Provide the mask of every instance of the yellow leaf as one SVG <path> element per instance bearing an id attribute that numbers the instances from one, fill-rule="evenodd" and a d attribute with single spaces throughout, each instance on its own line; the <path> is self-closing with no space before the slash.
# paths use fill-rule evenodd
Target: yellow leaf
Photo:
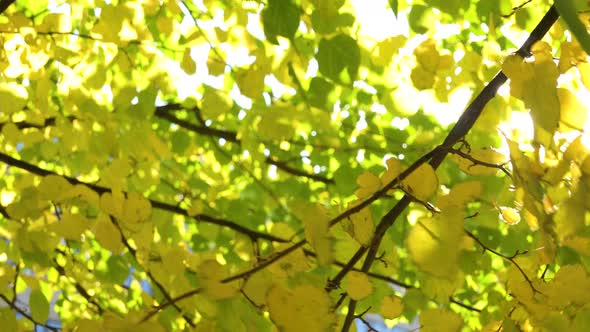
<path id="1" fill-rule="evenodd" d="M 501 220 L 507 224 L 510 225 L 515 225 L 519 223 L 520 221 L 520 216 L 519 211 L 513 208 L 502 206 L 498 208 L 500 212 Z"/>
<path id="2" fill-rule="evenodd" d="M 397 51 L 405 44 L 407 38 L 402 35 L 397 36 L 388 38 L 378 43 L 373 54 L 373 63 L 379 66 L 387 66 L 392 62 L 392 58 Z"/>
<path id="3" fill-rule="evenodd" d="M 124 246 L 121 240 L 121 235 L 118 230 L 116 226 L 112 224 L 107 215 L 101 213 L 98 217 L 96 223 L 94 227 L 94 232 L 96 239 L 100 244 L 104 248 L 110 251 L 115 255 L 119 254 L 123 250 Z"/>
<path id="4" fill-rule="evenodd" d="M 25 106 L 27 102 L 28 98 L 28 92 L 26 88 L 16 83 L 0 83 L 0 108 L 2 112 L 9 115 L 15 112 L 22 110 Z"/>
<path id="5" fill-rule="evenodd" d="M 400 297 L 393 295 L 395 296 L 387 296 L 382 299 L 381 304 L 381 308 L 380 313 L 384 318 L 389 319 L 393 319 L 399 317 L 403 311 L 404 306 Z"/>
<path id="6" fill-rule="evenodd" d="M 448 206 L 454 206 L 463 207 L 469 202 L 478 197 L 482 195 L 483 189 L 481 182 L 477 181 L 470 181 L 457 184 L 451 190 L 448 195 L 442 197 L 438 200 L 437 205 L 440 209 L 444 210 Z"/>
<path id="7" fill-rule="evenodd" d="M 125 198 L 122 192 L 118 191 L 114 191 L 113 193 L 105 193 L 101 195 L 99 205 L 101 210 L 113 216 L 118 219 L 121 219 L 123 216 L 123 210 L 125 202 Z"/>
<path id="8" fill-rule="evenodd" d="M 580 72 L 581 79 L 584 86 L 585 86 L 587 90 L 590 90 L 590 63 L 584 62 L 582 62 L 578 64 L 578 69 Z"/>
<path id="9" fill-rule="evenodd" d="M 373 235 L 374 225 L 371 210 L 367 207 L 356 213 L 350 216 L 348 220 L 344 221 L 343 225 L 347 233 L 352 237 L 360 244 L 364 246 L 368 246 L 369 245 Z M 355 201 L 348 207 L 350 208 L 360 203 L 360 201 Z"/>
<path id="10" fill-rule="evenodd" d="M 228 113 L 231 108 L 231 102 L 229 98 L 221 93 L 211 88 L 206 88 L 203 97 L 202 106 L 201 108 L 203 116 L 207 119 L 215 119 L 224 114 Z"/>
<path id="11" fill-rule="evenodd" d="M 181 67 L 187 74 L 191 75 L 195 73 L 196 71 L 196 64 L 191 55 L 191 50 L 188 46 L 183 53 L 183 57 L 181 63 Z"/>
<path id="12" fill-rule="evenodd" d="M 457 314 L 453 312 L 447 310 L 441 309 L 426 309 L 421 313 L 420 317 L 421 327 L 420 332 L 457 332 L 461 331 L 463 324 L 461 317 Z"/>
<path id="13" fill-rule="evenodd" d="M 557 92 L 559 99 L 561 112 L 560 113 L 560 121 L 566 124 L 566 126 L 562 126 L 564 130 L 572 130 L 572 127 L 577 128 L 584 128 L 587 118 L 588 114 L 588 110 L 583 103 L 579 100 L 577 96 L 569 90 L 564 88 L 558 88 Z"/>
<path id="14" fill-rule="evenodd" d="M 390 158 L 386 161 L 387 169 L 382 175 L 381 178 L 381 182 L 384 186 L 388 184 L 392 181 L 401 173 L 402 169 L 402 165 L 400 161 L 398 159 L 394 158 Z"/>
<path id="15" fill-rule="evenodd" d="M 345 282 L 346 286 L 346 290 L 351 299 L 355 300 L 359 300 L 363 299 L 372 294 L 374 290 L 374 286 L 370 281 L 368 276 L 364 273 L 355 271 L 352 271 L 347 274 Z"/>
<path id="16" fill-rule="evenodd" d="M 445 210 L 435 218 L 429 218 L 419 219 L 415 225 L 413 225 L 407 237 L 407 246 L 411 257 L 418 267 L 423 271 L 437 277 L 446 278 L 451 278 L 455 276 L 458 268 L 458 262 L 460 249 L 460 244 L 463 237 L 463 217 L 462 208 L 456 207 Z"/>
<path id="17" fill-rule="evenodd" d="M 322 288 L 306 285 L 299 286 L 292 290 L 286 289 L 280 286 L 275 285 L 270 290 L 266 298 L 271 320 L 275 323 L 279 331 L 289 332 L 312 331 L 333 331 L 336 320 L 336 316 L 331 309 L 332 304 L 329 296 Z"/>
<path id="18" fill-rule="evenodd" d="M 515 81 L 524 81 L 533 78 L 534 73 L 533 69 L 533 65 L 524 61 L 522 57 L 516 54 L 512 54 L 507 57 L 502 64 L 502 71 L 510 80 Z"/>
<path id="19" fill-rule="evenodd" d="M 426 201 L 434 195 L 438 188 L 438 179 L 435 171 L 430 164 L 427 163 L 422 165 L 415 170 L 407 177 L 406 177 L 402 183 L 402 189 L 420 201 Z"/>
<path id="20" fill-rule="evenodd" d="M 366 171 L 358 177 L 356 181 L 360 188 L 355 191 L 355 195 L 359 198 L 365 198 L 369 196 L 378 190 L 381 186 L 381 182 L 378 177 L 369 171 Z"/>
<path id="21" fill-rule="evenodd" d="M 332 253 L 332 242 L 329 231 L 329 217 L 325 208 L 318 204 L 314 204 L 316 205 L 303 207 L 305 211 L 302 218 L 306 239 L 314 250 L 317 256 L 318 262 L 321 265 L 325 265 L 331 263 L 333 254 Z"/>

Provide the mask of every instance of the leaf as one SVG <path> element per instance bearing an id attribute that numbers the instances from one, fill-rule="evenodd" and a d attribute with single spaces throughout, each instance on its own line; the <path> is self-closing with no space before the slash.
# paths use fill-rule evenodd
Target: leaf
<path id="1" fill-rule="evenodd" d="M 371 195 L 378 190 L 381 186 L 381 182 L 377 176 L 370 172 L 366 171 L 359 176 L 356 181 L 360 188 L 355 191 L 355 195 L 359 198 L 365 198 Z"/>
<path id="2" fill-rule="evenodd" d="M 360 62 L 360 50 L 356 41 L 348 35 L 340 34 L 330 39 L 321 39 L 316 56 L 318 63 L 320 73 L 335 81 L 351 82 L 355 80 L 357 75 Z M 346 68 L 346 76 L 342 77 L 341 75 Z"/>
<path id="3" fill-rule="evenodd" d="M 206 88 L 203 96 L 201 110 L 203 115 L 206 119 L 210 119 L 214 120 L 224 114 L 229 112 L 231 105 L 230 99 L 226 96 L 221 94 L 221 92 L 211 88 Z"/>
<path id="4" fill-rule="evenodd" d="M 310 331 L 326 331 L 334 329 L 335 321 L 335 316 L 330 309 L 331 303 L 330 298 L 326 292 L 321 288 L 308 285 L 299 286 L 291 290 L 276 285 L 271 288 L 268 294 L 266 300 L 270 314 L 272 320 L 281 331 L 289 332 Z"/>
<path id="5" fill-rule="evenodd" d="M 74 187 L 64 178 L 60 176 L 54 175 L 48 175 L 43 178 L 40 183 L 38 187 L 40 195 L 40 198 L 45 199 L 52 200 L 56 202 L 61 201 L 62 197 L 65 197 L 70 190 Z"/>
<path id="6" fill-rule="evenodd" d="M 507 157 L 501 153 L 490 149 L 480 148 L 482 149 L 473 149 L 466 153 L 473 159 L 464 158 L 458 155 L 453 155 L 452 158 L 458 165 L 461 170 L 467 174 L 475 176 L 488 176 L 495 175 L 499 172 L 499 166 L 501 166 L 507 162 Z M 496 164 L 498 167 L 491 167 Z"/>
<path id="7" fill-rule="evenodd" d="M 237 294 L 239 287 L 239 285 L 235 282 L 224 283 L 220 281 L 229 275 L 227 268 L 223 266 L 214 260 L 206 260 L 200 264 L 197 270 L 197 274 L 200 284 L 204 289 L 206 296 L 214 300 L 221 300 L 231 298 Z"/>
<path id="8" fill-rule="evenodd" d="M 332 250 L 332 242 L 330 238 L 329 227 L 329 221 L 330 219 L 325 208 L 318 204 L 296 204 L 294 208 L 300 212 L 299 217 L 303 222 L 305 237 L 313 249 L 317 256 L 318 262 L 321 265 L 325 265 L 331 263 L 333 255 Z"/>
<path id="9" fill-rule="evenodd" d="M 1 326 L 8 331 L 16 331 L 18 330 L 17 325 L 16 315 L 14 311 L 13 311 L 9 308 L 4 308 L 0 309 L 0 326 Z"/>
<path id="10" fill-rule="evenodd" d="M 47 299 L 43 293 L 40 289 L 32 289 L 29 295 L 29 300 L 30 314 L 34 321 L 42 323 L 45 323 L 49 317 L 50 305 Z"/>
<path id="11" fill-rule="evenodd" d="M 388 0 L 388 2 L 395 16 L 397 17 L 398 13 L 398 0 Z"/>
<path id="12" fill-rule="evenodd" d="M 25 107 L 28 99 L 28 91 L 21 85 L 14 83 L 0 83 L 0 108 L 2 112 L 10 115 L 11 114 L 21 110 Z"/>
<path id="13" fill-rule="evenodd" d="M 383 40 L 377 44 L 373 53 L 373 63 L 379 66 L 386 66 L 390 64 L 395 53 L 397 53 L 400 48 L 403 47 L 407 40 L 407 38 L 402 35 L 397 36 L 388 38 Z"/>
<path id="14" fill-rule="evenodd" d="M 183 57 L 181 63 L 181 67 L 187 74 L 191 75 L 195 73 L 196 71 L 196 64 L 191 55 L 191 48 L 186 47 L 183 53 Z"/>
<path id="15" fill-rule="evenodd" d="M 395 296 L 387 296 L 382 299 L 380 307 L 380 314 L 386 319 L 393 319 L 398 317 L 403 313 L 404 307 L 401 298 Z"/>
<path id="16" fill-rule="evenodd" d="M 457 314 L 453 312 L 447 310 L 441 309 L 427 309 L 422 312 L 421 317 L 421 331 L 428 332 L 432 331 L 441 332 L 457 332 L 461 331 L 463 324 L 461 317 Z"/>
<path id="17" fill-rule="evenodd" d="M 587 120 L 588 114 L 588 110 L 585 106 L 579 99 L 576 95 L 569 90 L 565 88 L 558 88 L 557 92 L 560 104 L 560 121 L 566 124 L 566 126 L 562 126 L 567 130 L 572 128 L 584 128 Z"/>
<path id="18" fill-rule="evenodd" d="M 519 223 L 521 218 L 519 213 L 518 210 L 514 209 L 514 208 L 502 206 L 498 208 L 500 212 L 501 220 L 507 224 L 510 225 L 515 225 Z"/>
<path id="19" fill-rule="evenodd" d="M 112 224 L 108 218 L 105 214 L 100 214 L 96 223 L 94 227 L 94 232 L 96 239 L 100 244 L 101 246 L 110 251 L 115 255 L 119 253 L 123 250 L 124 246 L 121 240 L 121 236 L 116 226 Z"/>
<path id="20" fill-rule="evenodd" d="M 371 211 L 368 207 L 363 209 L 357 213 L 353 214 L 346 220 L 343 223 L 344 228 L 349 235 L 357 241 L 360 245 L 364 246 L 368 246 L 373 236 L 374 229 L 374 225 Z M 349 209 L 350 208 L 360 203 L 360 201 L 356 201 L 349 205 Z"/>
<path id="21" fill-rule="evenodd" d="M 441 213 L 437 218 L 428 218 L 420 219 L 411 229 L 407 237 L 407 244 L 410 255 L 418 267 L 423 271 L 440 278 L 452 278 L 456 273 L 458 269 L 458 263 L 459 253 L 461 249 L 459 245 L 463 236 L 463 223 L 461 209 L 457 208 L 450 208 Z"/>
<path id="22" fill-rule="evenodd" d="M 273 44 L 278 44 L 277 37 L 280 36 L 293 40 L 299 24 L 300 10 L 291 0 L 269 0 L 261 14 L 261 17 L 266 38 Z"/>
<path id="23" fill-rule="evenodd" d="M 351 271 L 347 274 L 345 282 L 347 294 L 354 300 L 360 300 L 365 298 L 372 294 L 374 290 L 374 287 L 369 278 L 365 273 L 355 271 Z"/>
<path id="24" fill-rule="evenodd" d="M 236 81 L 238 84 L 241 93 L 246 96 L 253 99 L 261 97 L 265 87 L 264 81 L 266 74 L 263 69 L 255 66 L 248 69 L 242 69 L 237 72 L 236 77 Z"/>
<path id="25" fill-rule="evenodd" d="M 438 178 L 434 170 L 430 164 L 426 163 L 419 167 L 403 180 L 402 185 L 402 189 L 417 199 L 425 202 L 435 194 L 438 189 Z"/>
<path id="26" fill-rule="evenodd" d="M 590 54 L 590 37 L 585 26 L 579 18 L 578 11 L 582 9 L 587 9 L 588 6 L 584 6 L 583 1 L 555 0 L 554 5 L 557 10 L 559 14 L 564 20 L 572 33 L 576 38 L 587 54 Z"/>

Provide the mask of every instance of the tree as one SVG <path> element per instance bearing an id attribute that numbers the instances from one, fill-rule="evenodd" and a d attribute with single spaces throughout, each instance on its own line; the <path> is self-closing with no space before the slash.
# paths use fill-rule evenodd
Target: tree
<path id="1" fill-rule="evenodd" d="M 0 1 L 1 74 L 0 83 L 0 238 L 0 325 L 11 331 L 37 329 L 85 331 L 135 330 L 164 331 L 347 331 L 358 326 L 374 329 L 366 313 L 377 313 L 390 325 L 417 320 L 424 331 L 498 330 L 586 331 L 590 329 L 590 213 L 590 150 L 587 121 L 590 85 L 588 4 L 571 1 L 444 1 L 273 0 L 261 1 L 140 1 Z"/>

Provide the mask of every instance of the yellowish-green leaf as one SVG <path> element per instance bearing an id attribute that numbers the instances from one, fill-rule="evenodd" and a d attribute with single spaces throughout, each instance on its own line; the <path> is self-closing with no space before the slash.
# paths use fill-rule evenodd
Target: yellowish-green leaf
<path id="1" fill-rule="evenodd" d="M 181 67 L 187 74 L 191 75 L 195 73 L 196 71 L 196 64 L 194 60 L 191 55 L 191 48 L 187 47 L 184 52 L 183 55 L 181 63 Z"/>
<path id="2" fill-rule="evenodd" d="M 440 63 L 440 56 L 438 51 L 436 48 L 436 41 L 432 39 L 428 39 L 422 43 L 415 49 L 414 53 L 418 62 L 423 69 L 428 72 L 434 73 L 437 69 Z"/>
<path id="3" fill-rule="evenodd" d="M 210 119 L 215 120 L 220 116 L 230 111 L 231 106 L 231 102 L 229 97 L 211 88 L 206 88 L 203 97 L 202 106 L 201 108 L 202 114 L 206 119 Z"/>
<path id="4" fill-rule="evenodd" d="M 360 300 L 365 298 L 372 294 L 374 290 L 374 287 L 366 273 L 354 271 L 350 271 L 347 275 L 345 280 L 346 290 L 351 299 L 356 300 Z"/>
<path id="5" fill-rule="evenodd" d="M 7 331 L 18 331 L 17 325 L 16 314 L 11 308 L 8 307 L 0 309 L 0 326 Z"/>
<path id="6" fill-rule="evenodd" d="M 61 221 L 54 224 L 53 230 L 59 235 L 63 237 L 68 240 L 79 240 L 82 233 L 91 226 L 89 220 L 87 220 L 79 214 L 72 214 L 66 211 L 62 216 Z"/>
<path id="7" fill-rule="evenodd" d="M 122 220 L 127 224 L 134 224 L 142 222 L 147 220 L 151 215 L 151 204 L 145 197 L 138 193 L 134 192 L 128 194 L 124 204 L 122 216 Z"/>
<path id="8" fill-rule="evenodd" d="M 42 199 L 46 199 L 58 202 L 69 193 L 73 186 L 64 178 L 60 176 L 54 175 L 49 175 L 44 177 L 38 187 L 39 192 Z"/>
<path id="9" fill-rule="evenodd" d="M 50 309 L 50 305 L 47 299 L 43 293 L 40 289 L 32 289 L 30 294 L 29 301 L 30 314 L 33 319 L 37 322 L 46 322 L 48 318 Z"/>
<path id="10" fill-rule="evenodd" d="M 15 83 L 0 83 L 0 108 L 4 114 L 11 114 L 18 111 L 22 110 L 25 106 L 27 102 L 28 96 L 28 92 L 25 87 L 19 84 Z"/>
<path id="11" fill-rule="evenodd" d="M 94 227 L 94 233 L 98 242 L 99 242 L 102 247 L 110 251 L 114 254 L 118 254 L 123 250 L 124 246 L 121 240 L 121 235 L 118 230 L 116 226 L 112 224 L 107 215 L 103 214 L 99 214 L 97 221 Z"/>
<path id="12" fill-rule="evenodd" d="M 420 317 L 421 327 L 420 331 L 427 332 L 460 332 L 463 325 L 463 321 L 459 315 L 453 312 L 443 309 L 428 309 L 423 311 Z"/>
<path id="13" fill-rule="evenodd" d="M 236 75 L 236 80 L 242 94 L 250 98 L 255 99 L 261 97 L 264 90 L 264 80 L 266 73 L 260 68 L 254 66 L 253 68 L 245 69 L 240 70 Z"/>
<path id="14" fill-rule="evenodd" d="M 216 300 L 228 299 L 236 295 L 239 289 L 238 282 L 222 283 L 221 280 L 228 276 L 229 272 L 225 266 L 223 266 L 214 260 L 206 260 L 200 264 L 197 270 L 197 274 L 201 286 L 203 287 L 205 295 L 210 298 Z"/>
<path id="15" fill-rule="evenodd" d="M 332 250 L 332 242 L 329 231 L 329 217 L 325 208 L 317 204 L 311 206 L 306 205 L 302 220 L 304 226 L 305 236 L 307 240 L 316 253 L 319 264 L 324 265 L 331 263 L 333 257 Z"/>

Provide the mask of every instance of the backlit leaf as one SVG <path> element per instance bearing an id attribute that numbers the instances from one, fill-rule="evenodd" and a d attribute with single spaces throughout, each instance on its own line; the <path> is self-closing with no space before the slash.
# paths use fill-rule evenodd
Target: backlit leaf
<path id="1" fill-rule="evenodd" d="M 30 291 L 29 300 L 29 304 L 31 312 L 30 311 L 31 316 L 35 321 L 40 322 L 46 322 L 48 318 L 50 309 L 49 307 L 50 305 L 47 299 L 43 293 L 40 289 L 34 289 Z"/>
<path id="2" fill-rule="evenodd" d="M 374 287 L 365 273 L 354 271 L 348 273 L 345 281 L 346 285 L 346 290 L 351 299 L 360 300 L 368 296 L 374 291 Z"/>

